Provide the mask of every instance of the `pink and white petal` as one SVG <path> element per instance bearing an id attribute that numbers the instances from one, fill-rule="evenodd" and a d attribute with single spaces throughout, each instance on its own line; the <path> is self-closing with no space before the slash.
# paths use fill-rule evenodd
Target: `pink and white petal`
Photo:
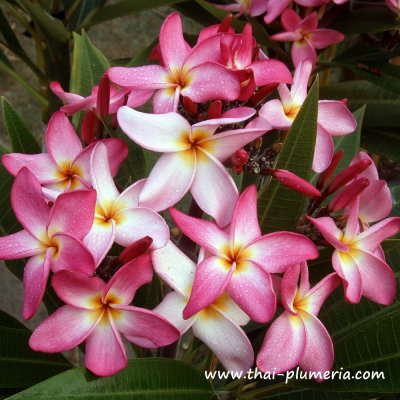
<path id="1" fill-rule="evenodd" d="M 272 100 L 263 105 L 259 112 L 259 116 L 265 119 L 274 129 L 283 130 L 288 130 L 291 126 L 293 119 L 288 117 L 286 114 L 281 101 L 277 99 Z"/>
<path id="2" fill-rule="evenodd" d="M 77 102 L 83 99 L 83 97 L 77 94 L 68 92 L 65 92 L 62 88 L 59 82 L 55 81 L 52 81 L 49 86 L 51 90 L 64 104 L 68 104 Z"/>
<path id="3" fill-rule="evenodd" d="M 298 282 L 300 275 L 300 265 L 296 264 L 288 268 L 284 275 L 282 280 L 280 289 L 282 304 L 287 312 L 293 315 L 299 315 L 293 304 L 295 297 L 298 292 Z"/>
<path id="4" fill-rule="evenodd" d="M 150 254 L 143 254 L 135 258 L 124 265 L 116 272 L 108 283 L 104 290 L 103 297 L 103 302 L 117 304 L 127 304 L 131 303 L 138 288 L 151 281 L 153 276 L 153 269 Z"/>
<path id="5" fill-rule="evenodd" d="M 250 318 L 238 305 L 228 294 L 229 293 L 225 292 L 209 307 L 211 307 L 217 310 L 236 324 L 240 326 L 246 325 L 250 320 Z"/>
<path id="6" fill-rule="evenodd" d="M 223 113 L 220 118 L 218 118 L 202 121 L 192 125 L 192 137 L 195 130 L 195 128 L 200 128 L 210 130 L 210 136 L 215 132 L 216 128 L 221 125 L 228 124 L 235 124 L 246 120 L 253 116 L 256 112 L 256 110 L 250 107 L 243 106 L 231 109 Z"/>
<path id="7" fill-rule="evenodd" d="M 250 129 L 255 130 L 261 129 L 265 131 L 266 132 L 271 131 L 273 128 L 269 122 L 262 117 L 256 117 L 250 121 L 246 126 L 246 129 Z"/>
<path id="8" fill-rule="evenodd" d="M 12 153 L 2 155 L 2 162 L 4 166 L 11 175 L 16 176 L 21 169 L 25 167 L 31 171 L 42 184 L 57 182 L 63 179 L 58 170 L 58 166 L 47 153 L 35 154 L 28 154 Z"/>
<path id="9" fill-rule="evenodd" d="M 221 163 L 209 153 L 201 149 L 197 153 L 197 162 L 195 175 L 190 190 L 196 202 L 203 211 L 212 216 L 220 227 L 224 227 L 230 223 L 236 201 L 238 197 L 238 190 L 232 178 Z"/>
<path id="10" fill-rule="evenodd" d="M 9 260 L 22 258 L 34 256 L 39 254 L 44 253 L 45 249 L 44 245 L 38 240 L 28 232 L 25 230 L 20 231 L 6 236 L 0 237 L 0 260 Z"/>
<path id="11" fill-rule="evenodd" d="M 265 13 L 267 9 L 268 5 L 267 6 L 267 1 L 263 0 L 252 0 L 250 7 L 250 9 L 249 14 L 254 17 L 257 16 L 259 16 Z"/>
<path id="12" fill-rule="evenodd" d="M 300 41 L 303 37 L 304 36 L 299 33 L 295 32 L 282 32 L 270 36 L 271 41 L 272 40 L 284 42 L 293 42 Z"/>
<path id="13" fill-rule="evenodd" d="M 291 74 L 288 68 L 281 62 L 277 60 L 268 59 L 268 60 L 257 61 L 252 63 L 249 67 L 253 72 L 256 86 L 263 86 L 268 85 L 274 83 L 292 83 L 293 79 Z"/>
<path id="14" fill-rule="evenodd" d="M 191 69 L 187 73 L 186 78 L 188 81 L 187 85 L 182 89 L 181 94 L 190 98 L 192 101 L 201 103 L 213 100 L 223 100 L 232 101 L 237 99 L 240 93 L 240 83 L 235 73 L 223 66 L 214 62 L 206 62 Z"/>
<path id="15" fill-rule="evenodd" d="M 266 131 L 265 129 L 251 129 L 246 128 L 242 129 L 231 130 L 215 134 L 198 142 L 198 145 L 205 149 L 208 153 L 212 154 L 215 158 L 221 162 L 223 162 L 229 158 L 235 151 L 259 137 L 263 135 Z"/>
<path id="16" fill-rule="evenodd" d="M 193 316 L 187 320 L 183 319 L 182 313 L 187 303 L 187 298 L 179 293 L 174 291 L 167 294 L 162 301 L 153 311 L 160 315 L 168 321 L 178 329 L 182 336 L 193 324 L 198 316 Z"/>
<path id="17" fill-rule="evenodd" d="M 254 360 L 254 354 L 251 343 L 241 328 L 228 318 L 222 314 L 215 310 L 203 310 L 192 326 L 194 336 L 198 338 L 208 346 L 214 353 L 227 371 L 238 372 L 246 372 L 252 367 Z"/>
<path id="18" fill-rule="evenodd" d="M 96 107 L 96 95 L 93 94 L 89 96 L 78 101 L 68 104 L 66 104 L 60 108 L 60 111 L 68 115 L 69 116 L 74 114 L 80 111 L 86 111 Z"/>
<path id="19" fill-rule="evenodd" d="M 257 239 L 244 250 L 241 256 L 242 257 L 257 264 L 266 271 L 272 273 L 277 273 L 284 272 L 289 266 L 301 263 L 307 260 L 317 258 L 319 254 L 317 248 L 311 240 L 300 234 L 289 232 L 277 232 L 265 235 Z"/>
<path id="20" fill-rule="evenodd" d="M 119 334 L 112 320 L 110 315 L 105 312 L 86 340 L 85 365 L 90 371 L 99 376 L 107 376 L 115 374 L 126 367 L 127 363 L 127 358 L 123 344 Z"/>
<path id="21" fill-rule="evenodd" d="M 244 190 L 239 197 L 234 210 L 232 220 L 230 227 L 230 241 L 232 250 L 242 249 L 254 241 L 261 236 L 261 231 L 258 223 L 257 210 L 257 190 L 255 185 L 252 185 Z"/>
<path id="22" fill-rule="evenodd" d="M 115 203 L 120 194 L 116 187 L 110 171 L 108 160 L 108 152 L 107 148 L 103 143 L 99 142 L 96 145 L 93 151 L 91 159 L 91 176 L 93 187 L 96 191 L 97 195 L 97 202 L 105 214 L 111 213 Z"/>
<path id="23" fill-rule="evenodd" d="M 82 149 L 82 145 L 71 123 L 65 114 L 61 112 L 55 112 L 49 121 L 46 133 L 46 144 L 49 154 L 59 166 L 69 166 Z"/>
<path id="24" fill-rule="evenodd" d="M 115 210 L 123 210 L 131 208 L 135 208 L 138 207 L 140 194 L 146 182 L 146 179 L 142 179 L 137 181 L 124 190 L 120 195 L 117 200 L 114 206 Z"/>
<path id="25" fill-rule="evenodd" d="M 297 66 L 294 75 L 293 80 L 293 84 L 291 87 L 291 92 L 293 104 L 296 106 L 302 105 L 307 96 L 307 91 L 308 83 L 311 73 L 313 66 L 311 60 L 304 60 Z"/>
<path id="26" fill-rule="evenodd" d="M 318 102 L 318 125 L 325 129 L 331 135 L 336 136 L 340 136 L 348 134 L 354 132 L 357 127 L 357 122 L 352 114 L 345 105 L 340 101 L 336 101 L 322 100 Z"/>
<path id="27" fill-rule="evenodd" d="M 314 31 L 309 32 L 309 39 L 312 45 L 316 49 L 324 49 L 334 44 L 336 44 L 344 40 L 345 36 L 341 33 L 337 31 L 330 29 L 317 29 Z"/>
<path id="28" fill-rule="evenodd" d="M 365 251 L 374 252 L 381 243 L 385 240 L 396 234 L 400 231 L 400 218 L 396 217 L 392 217 L 379 222 L 361 233 L 355 238 L 355 242 L 356 246 Z"/>
<path id="29" fill-rule="evenodd" d="M 298 29 L 302 30 L 304 32 L 308 32 L 317 29 L 318 25 L 318 16 L 317 12 L 313 11 L 315 12 L 310 13 L 307 17 L 302 20 L 298 26 Z M 315 0 L 310 1 L 315 2 Z"/>
<path id="30" fill-rule="evenodd" d="M 42 300 L 45 290 L 50 271 L 50 265 L 52 253 L 52 249 L 48 249 L 45 254 L 36 255 L 30 258 L 25 266 L 23 277 L 24 295 L 22 316 L 26 320 L 31 318 L 36 312 Z"/>
<path id="31" fill-rule="evenodd" d="M 331 370 L 333 366 L 334 356 L 333 344 L 330 335 L 322 323 L 314 316 L 306 312 L 301 312 L 301 316 L 304 324 L 306 335 L 306 341 L 303 355 L 300 361 L 299 365 L 302 370 L 312 372 L 318 372 L 323 376 L 324 373 Z M 324 379 L 316 377 L 316 382 L 320 382 Z"/>
<path id="32" fill-rule="evenodd" d="M 240 70 L 244 69 L 250 65 L 252 60 L 253 54 L 253 43 L 254 39 L 252 33 L 252 25 L 248 22 L 243 29 L 240 40 L 240 44 L 237 48 L 234 58 L 234 62 L 236 69 Z"/>
<path id="33" fill-rule="evenodd" d="M 139 196 L 139 206 L 145 206 L 156 211 L 161 211 L 173 206 L 189 191 L 193 181 L 196 165 L 196 155 L 194 151 L 189 150 L 175 153 L 166 153 L 161 156 L 153 168 Z"/>
<path id="34" fill-rule="evenodd" d="M 349 242 L 349 241 L 353 242 L 353 239 L 358 235 L 360 231 L 359 210 L 359 200 L 360 200 L 359 196 L 357 196 L 350 206 L 350 211 L 348 215 L 347 224 L 346 222 L 345 232 L 343 240 L 345 242 Z"/>
<path id="35" fill-rule="evenodd" d="M 89 249 L 95 259 L 95 263 L 96 267 L 97 267 L 106 255 L 111 248 L 115 238 L 115 222 L 112 220 L 107 222 L 97 219 L 95 219 L 94 223 L 90 231 L 83 240 L 83 244 Z"/>
<path id="36" fill-rule="evenodd" d="M 302 61 L 309 60 L 314 66 L 317 60 L 317 56 L 315 50 L 307 40 L 308 39 L 303 39 L 302 41 L 298 41 L 294 42 L 292 46 L 291 51 L 292 60 L 296 68 L 300 63 Z"/>
<path id="37" fill-rule="evenodd" d="M 370 183 L 375 180 L 379 180 L 379 176 L 378 171 L 374 162 L 370 156 L 366 152 L 360 151 L 352 160 L 350 164 L 351 165 L 353 165 L 358 162 L 364 160 L 368 160 L 371 164 L 358 175 L 361 177 L 365 177 L 369 179 Z"/>
<path id="38" fill-rule="evenodd" d="M 327 241 L 334 247 L 342 251 L 347 251 L 349 247 L 341 241 L 343 237 L 343 233 L 336 225 L 333 219 L 329 217 L 314 218 L 308 217 L 307 218 L 320 232 Z"/>
<path id="39" fill-rule="evenodd" d="M 169 322 L 165 318 L 150 310 L 131 306 L 121 305 L 116 305 L 111 307 L 115 323 L 120 332 L 130 341 L 142 347 L 149 348 L 155 348 L 168 345 L 179 339 L 180 335 L 179 331 Z"/>
<path id="40" fill-rule="evenodd" d="M 193 286 L 189 300 L 183 312 L 184 319 L 187 319 L 191 317 L 202 309 L 211 305 L 224 291 L 229 282 L 234 269 L 234 267 L 226 260 L 216 256 L 211 256 L 200 263 L 196 270 Z"/>
<path id="41" fill-rule="evenodd" d="M 291 4 L 291 0 L 269 0 L 267 3 L 267 13 L 264 17 L 264 21 L 268 24 L 272 22 Z"/>
<path id="42" fill-rule="evenodd" d="M 133 89 L 129 94 L 127 99 L 126 104 L 128 107 L 133 108 L 139 107 L 143 105 L 150 99 L 153 94 L 154 90 L 149 90 Z M 122 105 L 119 105 L 118 108 L 119 109 Z M 117 110 L 116 108 L 115 112 L 116 114 Z"/>
<path id="43" fill-rule="evenodd" d="M 360 203 L 359 218 L 364 222 L 376 222 L 386 217 L 390 214 L 392 207 L 392 201 L 391 192 L 385 180 L 377 180 L 375 181 L 371 181 L 368 187 L 360 194 Z"/>
<path id="44" fill-rule="evenodd" d="M 96 202 L 96 192 L 93 190 L 79 190 L 65 193 L 58 196 L 50 212 L 50 221 L 47 228 L 47 233 L 50 238 L 57 233 L 65 233 L 75 237 L 81 240 L 89 231 L 93 224 L 94 214 Z"/>
<path id="45" fill-rule="evenodd" d="M 190 53 L 191 48 L 185 40 L 183 36 L 182 26 L 182 22 L 179 14 L 175 12 L 169 15 L 165 20 L 161 28 L 159 39 L 161 53 L 163 62 L 170 72 L 174 72 L 181 69 L 185 60 Z"/>
<path id="46" fill-rule="evenodd" d="M 92 331 L 101 315 L 98 310 L 90 311 L 83 309 L 78 309 L 69 305 L 65 305 L 57 310 L 40 324 L 34 331 L 29 341 L 29 345 L 33 350 L 51 353 L 63 352 L 71 349 L 82 343 Z"/>
<path id="47" fill-rule="evenodd" d="M 334 147 L 332 138 L 329 132 L 325 130 L 321 125 L 317 125 L 317 134 L 312 167 L 313 171 L 320 173 L 326 170 L 329 166 L 332 160 L 333 155 L 334 151 Z"/>
<path id="48" fill-rule="evenodd" d="M 84 273 L 91 276 L 95 271 L 95 261 L 93 255 L 89 250 L 82 242 L 67 234 L 57 234 L 52 237 L 52 243 L 56 246 L 57 250 L 51 260 L 51 269 L 54 273 L 64 269 Z"/>
<path id="49" fill-rule="evenodd" d="M 189 149 L 190 145 L 184 139 L 189 137 L 191 127 L 187 120 L 176 113 L 156 114 L 149 114 L 136 111 L 124 106 L 119 109 L 118 114 L 118 122 L 121 128 L 130 138 L 143 147 L 147 149 L 159 152 L 174 152 Z"/>
<path id="50" fill-rule="evenodd" d="M 128 147 L 125 141 L 119 138 L 111 138 L 107 139 L 104 139 L 100 141 L 107 147 L 108 155 L 109 166 L 111 174 L 114 177 L 118 172 L 121 165 L 128 155 Z"/>
<path id="51" fill-rule="evenodd" d="M 362 278 L 359 269 L 354 260 L 349 254 L 343 252 L 335 251 L 332 256 L 332 261 L 333 267 L 338 274 L 343 280 L 344 287 L 345 291 L 345 297 L 348 302 L 354 304 L 358 303 L 360 301 L 362 293 Z"/>
<path id="52" fill-rule="evenodd" d="M 304 262 L 300 264 L 300 280 L 298 290 L 298 296 L 300 297 L 304 297 L 306 293 L 310 290 L 309 273 L 309 268 L 307 262 Z"/>
<path id="53" fill-rule="evenodd" d="M 11 188 L 11 204 L 16 217 L 23 227 L 36 238 L 43 241 L 46 237 L 46 230 L 49 219 L 50 209 L 43 196 L 41 185 L 35 176 L 26 168 L 22 168 L 18 173 Z"/>
<path id="54" fill-rule="evenodd" d="M 91 277 L 84 273 L 66 270 L 62 270 L 53 275 L 52 282 L 52 286 L 59 298 L 68 305 L 81 309 L 92 310 L 96 310 L 101 304 L 101 297 L 106 284 L 100 277 Z"/>
<path id="55" fill-rule="evenodd" d="M 187 298 L 189 298 L 194 279 L 196 264 L 179 249 L 173 242 L 169 241 L 164 247 L 153 252 L 152 253 L 152 261 L 156 272 L 167 284 L 181 295 Z"/>
<path id="56" fill-rule="evenodd" d="M 284 311 L 271 325 L 267 332 L 256 360 L 257 367 L 264 372 L 269 372 L 278 374 L 289 370 L 298 365 L 303 355 L 306 342 L 306 337 L 305 328 L 301 317 L 291 315 Z"/>
<path id="57" fill-rule="evenodd" d="M 264 323 L 270 321 L 275 314 L 276 306 L 276 296 L 273 290 L 270 274 L 261 269 L 259 266 L 249 261 L 241 261 L 236 267 L 226 288 L 228 293 L 244 312 L 250 316 L 250 318 L 256 322 Z"/>
<path id="58" fill-rule="evenodd" d="M 299 15 L 293 10 L 289 8 L 288 8 L 282 13 L 281 18 L 281 22 L 284 29 L 289 32 L 294 32 L 297 28 L 301 21 L 301 19 Z"/>
<path id="59" fill-rule="evenodd" d="M 174 87 L 163 89 L 158 90 L 154 95 L 153 100 L 153 114 L 163 114 L 173 112 L 177 112 L 181 90 L 180 86 L 176 85 Z"/>
<path id="60" fill-rule="evenodd" d="M 147 208 L 138 207 L 136 208 L 127 209 L 117 212 L 114 217 L 116 222 L 115 242 L 125 247 L 146 236 L 151 237 L 153 241 L 151 247 L 154 250 L 163 247 L 169 241 L 170 234 L 168 226 L 163 218 L 152 210 Z"/>
<path id="61" fill-rule="evenodd" d="M 393 303 L 395 297 L 396 287 L 396 279 L 392 270 L 387 263 L 375 255 L 365 251 L 353 250 L 352 252 L 352 256 L 357 265 L 358 265 L 362 281 L 362 294 L 370 300 L 379 304 L 388 305 Z"/>
<path id="62" fill-rule="evenodd" d="M 301 309 L 307 312 L 316 316 L 319 312 L 323 304 L 329 295 L 340 285 L 341 281 L 339 277 L 336 273 L 331 273 L 324 278 L 317 284 L 305 295 L 301 301 Z"/>
<path id="63" fill-rule="evenodd" d="M 109 79 L 114 83 L 122 87 L 128 87 L 134 89 L 139 89 L 152 90 L 161 89 L 173 86 L 169 81 L 169 75 L 167 71 L 164 67 L 157 65 L 149 65 L 145 66 L 132 68 L 128 67 L 112 67 L 107 72 Z"/>

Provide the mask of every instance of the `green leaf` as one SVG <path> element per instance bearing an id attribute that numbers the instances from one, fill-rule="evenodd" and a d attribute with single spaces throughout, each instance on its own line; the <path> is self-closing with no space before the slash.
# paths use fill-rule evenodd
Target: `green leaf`
<path id="1" fill-rule="evenodd" d="M 150 9 L 163 6 L 175 4 L 184 1 L 182 0 L 134 0 L 136 1 L 128 0 L 123 0 L 111 5 L 103 7 L 93 14 L 93 16 L 86 22 L 85 27 L 93 25 L 112 19 L 118 18 L 127 15 L 131 13 Z"/>
<path id="2" fill-rule="evenodd" d="M 391 189 L 391 190 L 393 201 L 393 207 L 390 216 L 400 216 L 400 186 L 395 186 L 389 189 Z"/>
<path id="3" fill-rule="evenodd" d="M 364 130 L 362 140 L 362 146 L 368 149 L 369 151 L 400 162 L 400 133 L 398 128 L 391 128 L 383 129 L 376 128 L 372 128 Z"/>
<path id="4" fill-rule="evenodd" d="M 371 8 L 363 8 L 354 10 L 351 12 L 347 12 L 339 18 L 332 28 L 346 34 L 362 33 L 367 32 L 375 33 L 393 29 L 398 29 L 400 25 L 395 13 L 387 8 L 369 7 Z"/>
<path id="5" fill-rule="evenodd" d="M 106 57 L 92 44 L 85 32 L 81 36 L 76 33 L 73 34 L 74 40 L 73 58 L 71 74 L 70 91 L 85 96 L 90 95 L 93 87 L 98 84 L 103 74 L 110 66 L 110 64 Z"/>
<path id="6" fill-rule="evenodd" d="M 316 139 L 317 121 L 318 87 L 318 81 L 316 81 L 311 88 L 307 97 L 295 119 L 291 127 L 285 140 L 277 161 L 276 168 L 288 170 L 294 173 L 304 179 L 310 181 L 312 174 L 312 164 Z M 297 222 L 304 212 L 308 198 L 284 186 L 275 180 L 271 180 L 269 184 L 262 187 L 259 196 L 258 209 L 260 224 L 263 231 L 287 230 L 292 231 L 296 228 Z"/>
<path id="7" fill-rule="evenodd" d="M 66 14 L 67 26 L 70 31 L 77 31 L 77 28 L 82 25 L 88 16 L 95 12 L 102 7 L 103 7 L 107 0 L 94 0 L 90 1 L 74 0 L 63 0 L 63 2 Z"/>
<path id="8" fill-rule="evenodd" d="M 4 312 L 0 310 L 0 388 L 26 388 L 71 368 L 71 364 L 61 355 L 46 354 L 32 351 L 28 344 L 31 333 L 23 324 Z"/>
<path id="9" fill-rule="evenodd" d="M 11 104 L 2 96 L 2 108 L 4 123 L 12 144 L 12 148 L 14 152 L 29 154 L 41 153 L 40 147 L 32 134 L 28 129 L 23 121 Z"/>
<path id="10" fill-rule="evenodd" d="M 131 359 L 127 368 L 116 375 L 111 377 L 94 379 L 93 375 L 89 377 L 84 369 L 74 369 L 61 374 L 24 391 L 9 398 L 11 400 L 26 399 L 49 400 L 71 400 L 75 399 L 80 400 L 99 399 L 140 400 L 144 399 L 151 400 L 188 400 L 209 400 L 213 392 L 212 387 L 200 372 L 188 365 L 174 360 L 157 358 Z"/>

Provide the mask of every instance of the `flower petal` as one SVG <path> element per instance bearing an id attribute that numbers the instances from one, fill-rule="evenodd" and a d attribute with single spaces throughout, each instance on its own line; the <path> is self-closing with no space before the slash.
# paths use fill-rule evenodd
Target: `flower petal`
<path id="1" fill-rule="evenodd" d="M 269 0 L 267 3 L 267 13 L 264 17 L 264 20 L 266 24 L 270 24 L 272 22 L 291 4 L 291 0 Z"/>
<path id="2" fill-rule="evenodd" d="M 289 70 L 285 65 L 285 64 L 277 60 L 269 59 L 253 62 L 249 67 L 253 72 L 256 85 L 259 86 L 263 86 L 268 85 L 274 83 L 292 83 L 293 79 L 291 74 Z"/>
<path id="3" fill-rule="evenodd" d="M 301 317 L 291 315 L 284 311 L 271 325 L 267 332 L 257 357 L 256 365 L 262 372 L 269 372 L 278 374 L 289 370 L 296 366 L 300 361 L 303 355 L 306 342 L 305 328 Z"/>
<path id="4" fill-rule="evenodd" d="M 309 33 L 309 39 L 312 45 L 316 49 L 325 49 L 325 48 L 338 43 L 344 40 L 345 36 L 341 33 L 337 31 L 330 29 L 317 29 Z"/>
<path id="5" fill-rule="evenodd" d="M 391 192 L 385 180 L 377 180 L 375 181 L 371 181 L 368 187 L 360 194 L 360 202 L 359 217 L 361 221 L 369 223 L 378 221 L 386 217 L 390 214 L 392 207 L 392 201 Z"/>
<path id="6" fill-rule="evenodd" d="M 80 309 L 67 305 L 60 308 L 41 323 L 34 331 L 29 341 L 29 345 L 33 350 L 51 353 L 62 352 L 74 348 L 84 341 L 93 329 L 99 317 L 99 311 L 91 311 Z"/>
<path id="7" fill-rule="evenodd" d="M 226 370 L 234 372 L 239 371 L 247 372 L 254 362 L 254 355 L 251 343 L 241 328 L 228 318 L 210 307 L 210 309 L 203 310 L 192 326 L 193 334 L 207 345 L 215 354 Z"/>
<path id="8" fill-rule="evenodd" d="M 322 126 L 318 125 L 317 128 L 317 133 L 316 142 L 312 167 L 314 171 L 320 173 L 326 170 L 329 166 L 331 162 L 333 155 L 334 151 L 334 147 L 332 138 L 328 131 L 325 130 Z"/>
<path id="9" fill-rule="evenodd" d="M 120 195 L 117 200 L 114 206 L 116 210 L 123 210 L 131 208 L 135 208 L 138 207 L 139 201 L 139 197 L 142 190 L 147 179 L 142 179 L 137 181 L 124 190 Z"/>
<path id="10" fill-rule="evenodd" d="M 287 312 L 293 315 L 298 315 L 297 311 L 294 307 L 293 303 L 296 295 L 298 292 L 298 282 L 300 274 L 300 265 L 296 264 L 288 268 L 284 275 L 282 280 L 280 289 L 281 297 L 282 304 Z"/>
<path id="11" fill-rule="evenodd" d="M 348 246 L 341 241 L 343 237 L 343 233 L 336 225 L 333 219 L 329 217 L 314 218 L 308 217 L 307 218 L 320 232 L 323 236 L 331 245 L 339 250 L 344 251 L 348 251 Z"/>
<path id="12" fill-rule="evenodd" d="M 166 153 L 161 156 L 153 168 L 141 192 L 139 199 L 139 206 L 143 205 L 157 211 L 161 211 L 175 205 L 188 191 L 192 184 L 194 176 L 196 164 L 196 157 L 195 152 L 191 150 L 174 153 Z"/>
<path id="13" fill-rule="evenodd" d="M 17 259 L 22 258 L 34 256 L 44 252 L 45 250 L 42 243 L 25 230 L 20 231 L 6 236 L 0 237 L 0 259 L 3 260 Z"/>
<path id="14" fill-rule="evenodd" d="M 281 16 L 281 22 L 284 29 L 289 32 L 294 32 L 297 28 L 301 21 L 301 20 L 300 16 L 293 10 L 289 8 L 285 9 Z"/>
<path id="15" fill-rule="evenodd" d="M 313 65 L 311 60 L 303 60 L 296 68 L 295 73 L 293 79 L 293 84 L 291 87 L 291 92 L 293 104 L 296 106 L 301 106 L 307 96 L 307 91 L 308 83 L 311 73 Z"/>
<path id="16" fill-rule="evenodd" d="M 209 306 L 222 294 L 230 279 L 234 268 L 229 262 L 219 257 L 211 256 L 199 264 L 196 270 L 193 286 L 189 301 L 184 310 L 183 315 L 184 319 L 188 319 L 202 309 Z"/>
<path id="17" fill-rule="evenodd" d="M 173 112 L 177 112 L 179 102 L 180 94 L 180 87 L 176 84 L 175 87 L 163 89 L 158 90 L 155 94 L 153 98 L 153 114 L 163 114 Z"/>
<path id="18" fill-rule="evenodd" d="M 322 100 L 318 102 L 318 125 L 323 127 L 331 135 L 336 136 L 340 136 L 344 135 L 349 134 L 355 131 L 357 127 L 357 122 L 352 114 L 345 105 L 340 101 L 336 101 Z"/>
<path id="19" fill-rule="evenodd" d="M 297 41 L 293 43 L 291 50 L 291 55 L 294 64 L 296 68 L 300 63 L 302 61 L 308 60 L 311 61 L 312 65 L 315 65 L 317 58 L 316 52 L 312 46 L 306 38 L 301 41 Z"/>
<path id="20" fill-rule="evenodd" d="M 271 320 L 275 313 L 276 307 L 276 297 L 272 285 L 270 274 L 261 269 L 258 265 L 248 261 L 241 261 L 236 267 L 231 277 L 226 289 L 229 294 L 242 310 L 247 314 L 256 322 L 267 322 Z"/>
<path id="21" fill-rule="evenodd" d="M 153 252 L 152 253 L 152 259 L 155 271 L 168 285 L 183 296 L 189 298 L 195 274 L 196 264 L 177 247 L 170 241 L 169 241 L 166 246 Z"/>
<path id="22" fill-rule="evenodd" d="M 283 130 L 288 130 L 293 122 L 293 119 L 289 118 L 286 114 L 281 101 L 277 99 L 272 100 L 263 105 L 259 112 L 259 115 L 267 121 L 274 129 Z"/>

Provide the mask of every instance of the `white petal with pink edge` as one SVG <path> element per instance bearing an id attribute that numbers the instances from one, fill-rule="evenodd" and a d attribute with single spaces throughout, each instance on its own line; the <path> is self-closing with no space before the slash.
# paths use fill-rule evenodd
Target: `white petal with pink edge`
<path id="1" fill-rule="evenodd" d="M 34 256 L 44 252 L 45 248 L 42 243 L 25 230 L 20 231 L 6 236 L 0 237 L 0 259 L 3 260 L 16 259 Z"/>
<path id="2" fill-rule="evenodd" d="M 318 124 L 324 128 L 330 135 L 337 136 L 345 135 L 354 132 L 357 127 L 357 123 L 354 117 L 345 105 L 340 101 L 336 101 L 322 100 L 318 102 Z"/>

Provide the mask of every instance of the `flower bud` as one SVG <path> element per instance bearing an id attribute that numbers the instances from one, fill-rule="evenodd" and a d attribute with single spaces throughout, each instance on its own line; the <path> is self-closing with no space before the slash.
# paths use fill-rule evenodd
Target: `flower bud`
<path id="1" fill-rule="evenodd" d="M 328 210 L 334 212 L 345 208 L 357 198 L 369 184 L 369 180 L 366 178 L 360 178 L 351 183 L 347 186 L 339 193 L 335 196 L 329 204 Z"/>
<path id="2" fill-rule="evenodd" d="M 247 163 L 249 159 L 249 155 L 247 151 L 243 149 L 240 149 L 234 152 L 232 156 L 232 161 L 235 166 L 239 166 L 241 167 Z"/>
<path id="3" fill-rule="evenodd" d="M 222 114 L 222 101 L 220 100 L 216 100 L 211 103 L 208 109 L 208 119 L 213 119 L 220 118 Z"/>
<path id="4" fill-rule="evenodd" d="M 333 155 L 331 162 L 327 169 L 321 173 L 318 180 L 317 185 L 316 185 L 318 189 L 322 189 L 327 183 L 330 178 L 333 174 L 342 158 L 344 154 L 344 150 L 339 150 L 338 152 Z"/>
<path id="5" fill-rule="evenodd" d="M 118 260 L 123 264 L 125 264 L 137 257 L 146 252 L 151 245 L 153 241 L 151 237 L 147 236 L 136 241 L 127 247 L 122 251 L 118 257 Z"/>
<path id="6" fill-rule="evenodd" d="M 109 112 L 110 94 L 110 82 L 108 77 L 105 73 L 101 79 L 98 87 L 97 98 L 97 102 L 96 107 L 98 115 L 100 116 L 103 121 L 107 118 Z"/>
<path id="7" fill-rule="evenodd" d="M 312 198 L 317 198 L 321 196 L 321 193 L 313 186 L 308 182 L 289 171 L 285 170 L 278 169 L 272 170 L 272 168 L 269 172 L 273 177 L 289 188 L 297 192 Z"/>

